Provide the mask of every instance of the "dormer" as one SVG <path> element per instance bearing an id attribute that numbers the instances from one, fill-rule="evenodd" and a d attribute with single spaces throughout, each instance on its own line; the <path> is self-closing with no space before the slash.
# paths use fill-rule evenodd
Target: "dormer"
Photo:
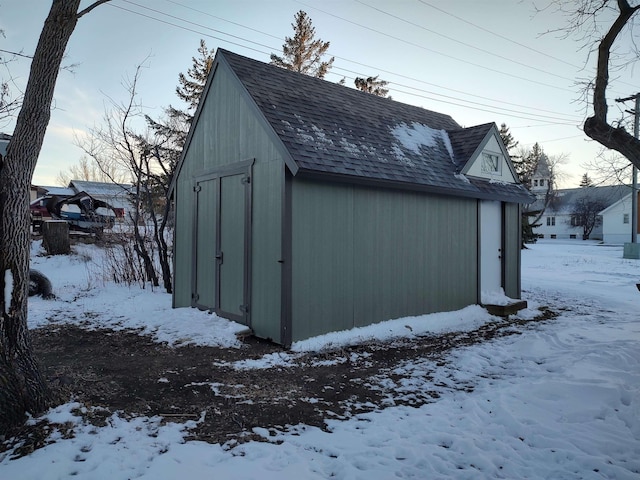
<path id="1" fill-rule="evenodd" d="M 448 132 L 454 139 L 456 155 L 461 174 L 472 177 L 503 183 L 519 183 L 518 178 L 514 170 L 507 152 L 500 138 L 498 128 L 493 124 L 484 124 L 476 127 L 472 127 L 455 132 Z"/>

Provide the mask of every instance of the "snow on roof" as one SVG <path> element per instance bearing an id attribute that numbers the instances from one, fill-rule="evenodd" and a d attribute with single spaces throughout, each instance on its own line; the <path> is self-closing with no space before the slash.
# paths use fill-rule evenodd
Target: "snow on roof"
<path id="1" fill-rule="evenodd" d="M 46 191 L 46 195 L 65 196 L 71 196 L 77 193 L 74 189 L 70 188 L 55 186 L 40 186 L 41 189 Z"/>
<path id="2" fill-rule="evenodd" d="M 133 186 L 130 184 L 122 184 L 102 182 L 75 180 L 71 180 L 69 186 L 73 188 L 77 191 L 84 191 L 93 196 L 119 196 L 131 193 Z"/>
<path id="3" fill-rule="evenodd" d="M 404 148 L 410 150 L 416 154 L 420 154 L 422 148 L 432 148 L 437 147 L 439 139 L 444 143 L 452 159 L 453 159 L 453 152 L 447 132 L 441 129 L 435 129 L 423 124 L 412 122 L 411 126 L 404 123 L 397 125 L 391 129 L 391 133 L 400 143 Z"/>

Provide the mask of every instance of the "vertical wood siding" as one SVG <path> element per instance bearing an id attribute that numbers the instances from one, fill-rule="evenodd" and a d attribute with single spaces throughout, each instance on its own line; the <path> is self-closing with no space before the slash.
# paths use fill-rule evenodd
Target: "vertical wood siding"
<path id="1" fill-rule="evenodd" d="M 281 153 L 276 147 L 269 132 L 240 88 L 237 81 L 224 65 L 220 64 L 215 72 L 192 136 L 176 185 L 175 289 L 174 305 L 178 307 L 191 305 L 193 266 L 195 193 L 193 189 L 195 178 L 211 172 L 222 166 L 255 159 L 252 175 L 253 196 L 252 253 L 252 297 L 250 306 L 253 330 L 261 337 L 278 339 L 280 326 L 280 255 L 282 184 L 284 163 Z M 210 213 L 209 218 L 215 218 L 214 212 Z"/>
<path id="2" fill-rule="evenodd" d="M 476 201 L 402 191 L 378 189 L 338 184 L 331 185 L 295 180 L 293 190 L 293 340 L 331 331 L 365 325 L 399 317 L 457 309 L 476 302 L 477 257 L 476 234 L 477 222 Z"/>

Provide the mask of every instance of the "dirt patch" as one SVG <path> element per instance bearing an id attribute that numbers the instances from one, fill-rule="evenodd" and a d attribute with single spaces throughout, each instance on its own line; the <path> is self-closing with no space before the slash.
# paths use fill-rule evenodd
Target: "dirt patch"
<path id="1" fill-rule="evenodd" d="M 403 374 L 393 370 L 402 363 L 427 359 L 438 365 L 447 361 L 446 353 L 452 349 L 502 336 L 517 334 L 556 315 L 548 310 L 534 321 L 503 321 L 483 326 L 476 331 L 360 345 L 334 351 L 302 355 L 289 353 L 273 344 L 248 337 L 240 349 L 186 346 L 173 348 L 131 331 L 87 330 L 74 326 L 58 326 L 33 330 L 33 342 L 46 376 L 61 402 L 75 400 L 93 409 L 89 415 L 91 422 L 100 425 L 115 411 L 124 416 L 161 416 L 171 421 L 201 420 L 192 432 L 190 438 L 229 445 L 258 437 L 251 432 L 254 427 L 281 429 L 301 423 L 324 428 L 326 418 L 343 418 L 392 405 L 406 404 L 418 406 L 438 397 L 437 391 L 421 390 L 402 395 L 377 381 L 382 376 L 390 380 L 389 385 L 397 384 Z M 17 436 L 26 452 L 40 446 L 46 437 L 47 425 L 25 427 Z M 262 358 L 266 355 L 275 362 L 270 368 L 241 368 L 243 362 Z M 453 388 L 472 390 L 473 386 L 459 385 Z"/>

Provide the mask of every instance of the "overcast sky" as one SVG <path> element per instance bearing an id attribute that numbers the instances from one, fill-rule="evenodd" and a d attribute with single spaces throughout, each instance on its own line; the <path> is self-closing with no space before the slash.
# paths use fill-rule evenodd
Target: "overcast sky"
<path id="1" fill-rule="evenodd" d="M 564 27 L 566 18 L 551 9 L 536 13 L 548 0 L 301 0 L 113 0 L 82 18 L 71 38 L 64 64 L 74 66 L 71 72 L 62 70 L 58 79 L 52 116 L 33 180 L 36 185 L 54 185 L 58 174 L 81 160 L 82 152 L 74 143 L 74 137 L 81 137 L 87 129 L 100 123 L 109 100 L 124 101 L 128 98 L 122 80 L 132 77 L 138 64 L 144 64 L 137 92 L 147 114 L 158 117 L 166 105 L 184 106 L 175 95 L 178 74 L 188 69 L 202 37 L 211 49 L 220 47 L 268 63 L 270 53 L 281 53 L 284 37 L 293 35 L 291 24 L 296 11 L 305 10 L 312 19 L 317 38 L 331 42 L 330 53 L 336 58 L 327 80 L 336 82 L 346 76 L 346 85 L 353 86 L 353 77 L 378 75 L 388 81 L 392 99 L 451 115 L 461 125 L 470 126 L 488 122 L 506 123 L 522 146 L 529 147 L 537 140 L 549 155 L 567 154 L 570 160 L 560 167 L 565 174 L 561 186 L 577 186 L 587 163 L 593 160 L 601 149 L 584 135 L 580 128 L 586 114 L 580 82 L 592 77 L 595 61 L 575 38 L 563 38 L 560 33 L 541 34 Z M 4 38 L 0 38 L 0 49 L 32 55 L 51 0 L 0 0 L 0 29 L 4 30 Z M 612 89 L 610 119 L 618 119 L 621 107 L 612 99 L 636 94 L 638 88 L 630 68 L 619 73 Z M 31 59 L 17 56 L 7 67 L 0 70 L 3 80 L 12 75 L 14 92 L 25 86 Z M 0 131 L 12 134 L 13 123 L 0 123 Z M 12 58 L 6 52 L 0 52 L 3 58 Z"/>

